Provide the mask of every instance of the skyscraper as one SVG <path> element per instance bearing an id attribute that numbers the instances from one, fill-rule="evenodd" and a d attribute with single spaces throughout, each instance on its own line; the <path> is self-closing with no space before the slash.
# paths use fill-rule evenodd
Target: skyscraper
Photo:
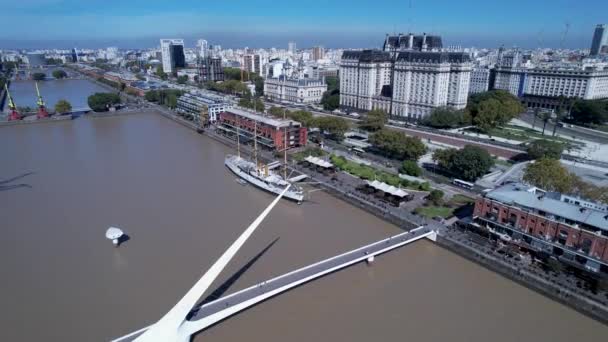
<path id="1" fill-rule="evenodd" d="M 324 58 L 324 51 L 323 47 L 319 46 L 315 46 L 312 50 L 312 56 L 313 60 L 317 61 Z"/>
<path id="2" fill-rule="evenodd" d="M 201 39 L 197 41 L 198 54 L 200 58 L 204 58 L 209 56 L 209 46 L 207 41 L 203 39 Z"/>
<path id="3" fill-rule="evenodd" d="M 292 54 L 295 54 L 296 52 L 296 43 L 294 42 L 289 42 L 288 45 L 288 52 Z"/>
<path id="4" fill-rule="evenodd" d="M 603 24 L 598 24 L 595 29 L 594 33 L 591 47 L 590 52 L 590 56 L 596 56 L 602 54 L 602 48 L 608 45 L 608 29 L 607 25 Z"/>
<path id="5" fill-rule="evenodd" d="M 71 54 L 72 62 L 76 63 L 78 62 L 78 58 L 76 48 L 73 48 Z"/>
<path id="6" fill-rule="evenodd" d="M 161 39 L 160 42 L 161 46 L 161 50 L 163 71 L 166 73 L 171 73 L 177 68 L 184 68 L 185 66 L 184 44 L 183 39 Z"/>

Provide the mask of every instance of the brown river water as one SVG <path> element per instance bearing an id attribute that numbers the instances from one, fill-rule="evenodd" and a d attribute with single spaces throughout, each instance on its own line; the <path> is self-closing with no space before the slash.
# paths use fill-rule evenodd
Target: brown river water
<path id="1" fill-rule="evenodd" d="M 0 285 L 0 341 L 106 341 L 155 322 L 176 302 L 271 200 L 272 196 L 250 186 L 241 186 L 222 163 L 229 148 L 207 137 L 202 136 L 156 114 L 138 114 L 121 117 L 82 118 L 69 122 L 0 127 Z M 497 341 L 608 341 L 608 327 L 491 272 L 429 242 L 421 241 L 377 258 L 373 265 L 359 264 L 270 299 L 199 334 L 195 341 L 451 341 L 474 342 Z M 217 287 L 271 245 L 228 289 L 227 294 L 289 271 L 400 232 L 397 228 L 322 192 L 314 192 L 311 201 L 301 205 L 281 201 L 212 286 Z M 132 238 L 117 249 L 103 236 L 109 226 L 119 226 Z"/>

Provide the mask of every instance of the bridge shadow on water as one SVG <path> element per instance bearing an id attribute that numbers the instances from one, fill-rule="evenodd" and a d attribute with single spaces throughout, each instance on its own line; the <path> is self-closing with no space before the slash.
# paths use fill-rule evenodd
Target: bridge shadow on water
<path id="1" fill-rule="evenodd" d="M 226 291 L 251 267 L 278 241 L 281 237 L 278 237 L 269 244 L 256 255 L 248 262 L 223 283 L 215 290 L 201 301 L 196 307 L 191 310 L 186 319 L 189 320 L 196 315 L 201 306 L 221 298 Z"/>
<path id="2" fill-rule="evenodd" d="M 17 189 L 22 188 L 32 188 L 32 186 L 28 184 L 23 183 L 17 184 L 8 184 L 21 179 L 30 175 L 34 174 L 34 172 L 27 172 L 9 179 L 4 180 L 0 181 L 0 191 L 5 191 Z"/>
<path id="3" fill-rule="evenodd" d="M 4 185 L 5 184 L 10 183 L 28 176 L 34 174 L 34 172 L 27 172 L 9 179 L 0 181 L 0 185 Z M 19 184 L 17 185 L 21 185 L 23 184 Z"/>

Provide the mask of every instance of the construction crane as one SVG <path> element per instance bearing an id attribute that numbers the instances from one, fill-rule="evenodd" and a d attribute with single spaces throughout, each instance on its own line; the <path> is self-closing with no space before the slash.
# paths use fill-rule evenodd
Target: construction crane
<path id="1" fill-rule="evenodd" d="M 35 82 L 35 85 L 37 93 L 37 102 L 38 110 L 37 117 L 38 119 L 42 118 L 46 118 L 49 117 L 49 114 L 45 107 L 45 103 L 40 93 L 38 85 L 38 82 Z"/>
<path id="2" fill-rule="evenodd" d="M 569 22 L 565 22 L 565 29 L 562 35 L 560 43 L 560 49 L 563 49 L 563 46 L 566 38 L 568 34 L 570 28 L 570 24 Z"/>
<path id="3" fill-rule="evenodd" d="M 5 90 L 7 94 L 8 101 L 8 105 L 10 112 L 8 117 L 8 121 L 17 121 L 22 119 L 22 115 L 17 111 L 17 108 L 12 98 L 8 89 L 7 85 L 5 83 Z"/>

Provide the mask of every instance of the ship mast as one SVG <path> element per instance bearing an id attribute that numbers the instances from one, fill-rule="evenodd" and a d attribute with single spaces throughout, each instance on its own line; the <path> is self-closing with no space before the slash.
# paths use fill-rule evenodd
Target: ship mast
<path id="1" fill-rule="evenodd" d="M 237 155 L 240 160 L 240 139 L 239 124 L 240 126 L 239 120 L 239 116 L 235 114 L 236 120 L 236 129 L 237 147 Z"/>
<path id="2" fill-rule="evenodd" d="M 284 135 L 285 135 L 284 141 L 285 139 L 284 148 L 284 180 L 287 181 L 287 145 L 287 126 L 285 127 L 285 131 Z M 284 107 L 284 116 L 283 118 L 285 121 L 286 117 L 286 110 Z"/>
<path id="3" fill-rule="evenodd" d="M 254 115 L 254 157 L 256 168 L 256 170 L 259 166 L 258 162 L 257 139 L 257 118 L 256 120 Z M 254 97 L 253 102 L 254 100 L 254 114 L 257 115 L 257 105 L 256 107 L 257 102 Z"/>

